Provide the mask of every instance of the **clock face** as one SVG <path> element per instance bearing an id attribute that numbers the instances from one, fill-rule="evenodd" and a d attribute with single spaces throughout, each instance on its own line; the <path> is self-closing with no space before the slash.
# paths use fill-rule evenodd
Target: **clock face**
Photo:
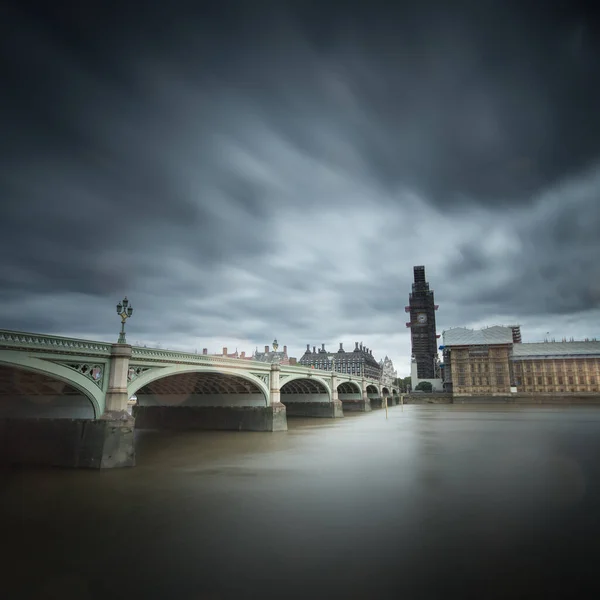
<path id="1" fill-rule="evenodd" d="M 420 324 L 425 324 L 427 321 L 427 315 L 424 313 L 419 313 L 417 316 L 417 322 Z"/>

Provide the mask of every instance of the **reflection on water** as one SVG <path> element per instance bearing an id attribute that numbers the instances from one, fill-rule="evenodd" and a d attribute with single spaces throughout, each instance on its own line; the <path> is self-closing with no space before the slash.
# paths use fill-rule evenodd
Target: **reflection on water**
<path id="1" fill-rule="evenodd" d="M 575 597 L 584 584 L 598 587 L 595 556 L 600 555 L 600 411 L 592 408 L 532 408 L 449 405 L 392 407 L 387 422 L 383 411 L 349 415 L 342 420 L 290 419 L 288 433 L 216 432 L 137 432 L 137 468 L 111 471 L 27 470 L 2 473 L 0 492 L 3 539 L 6 549 L 4 586 L 6 598 L 171 598 L 195 600 L 203 598 L 436 598 L 448 596 L 488 598 Z"/>

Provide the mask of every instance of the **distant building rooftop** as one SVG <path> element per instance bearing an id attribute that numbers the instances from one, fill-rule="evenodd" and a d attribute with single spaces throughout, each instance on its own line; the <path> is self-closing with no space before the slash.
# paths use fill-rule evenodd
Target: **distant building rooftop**
<path id="1" fill-rule="evenodd" d="M 539 357 L 565 357 L 593 355 L 596 356 L 600 355 L 600 341 L 564 341 L 562 342 L 550 342 L 528 343 L 515 344 L 513 347 L 513 358 Z"/>
<path id="2" fill-rule="evenodd" d="M 465 328 L 455 328 L 447 330 L 443 332 L 443 338 L 444 346 L 482 345 L 497 344 L 513 344 L 513 330 L 509 327 L 493 326 L 479 330 L 473 330 Z"/>

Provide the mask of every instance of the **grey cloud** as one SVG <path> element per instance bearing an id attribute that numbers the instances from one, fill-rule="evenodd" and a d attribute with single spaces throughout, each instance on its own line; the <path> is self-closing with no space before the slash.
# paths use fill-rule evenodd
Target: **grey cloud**
<path id="1" fill-rule="evenodd" d="M 460 325 L 493 316 L 518 315 L 531 320 L 542 309 L 553 319 L 573 313 L 588 315 L 597 307 L 598 187 L 592 176 L 583 187 L 585 169 L 600 153 L 598 62 L 591 61 L 597 42 L 582 17 L 527 3 L 477 4 L 474 21 L 462 8 L 427 10 L 406 6 L 273 2 L 188 9 L 175 3 L 143 11 L 121 6 L 121 20 L 108 26 L 101 14 L 93 17 L 94 26 L 73 26 L 83 15 L 76 7 L 51 28 L 32 16 L 4 22 L 3 55 L 12 58 L 1 105 L 0 123 L 9 143 L 1 150 L 2 236 L 0 240 L 0 307 L 5 327 L 114 338 L 119 328 L 113 304 L 127 292 L 137 309 L 127 329 L 134 338 L 203 346 L 201 339 L 249 339 L 260 347 L 276 336 L 287 345 L 344 340 L 340 337 L 395 336 L 394 347 L 381 349 L 399 360 L 409 354 L 404 309 L 412 280 L 412 264 L 425 264 L 440 307 L 438 325 Z M 498 247 L 481 250 L 488 231 L 497 229 L 521 247 L 521 254 Z"/>

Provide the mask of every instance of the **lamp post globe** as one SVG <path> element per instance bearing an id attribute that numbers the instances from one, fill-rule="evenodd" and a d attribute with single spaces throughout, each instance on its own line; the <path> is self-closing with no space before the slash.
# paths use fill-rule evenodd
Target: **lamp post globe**
<path id="1" fill-rule="evenodd" d="M 117 304 L 116 308 L 118 313 L 121 318 L 121 329 L 118 341 L 119 344 L 126 344 L 125 327 L 125 323 L 128 318 L 132 316 L 133 311 L 133 307 L 129 306 L 129 302 L 126 296 L 122 301 Z"/>

